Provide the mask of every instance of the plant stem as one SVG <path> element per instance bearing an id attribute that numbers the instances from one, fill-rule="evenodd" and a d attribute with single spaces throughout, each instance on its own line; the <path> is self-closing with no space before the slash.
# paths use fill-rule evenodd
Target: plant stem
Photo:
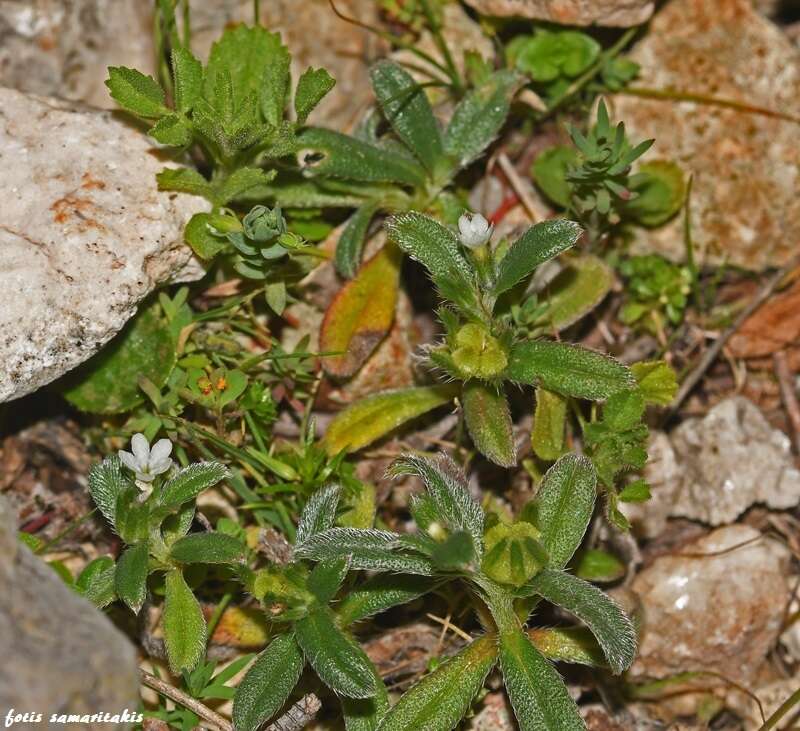
<path id="1" fill-rule="evenodd" d="M 777 724 L 786 713 L 800 701 L 800 689 L 798 689 L 772 714 L 760 728 L 759 731 L 768 731 L 776 727 Z"/>
<path id="2" fill-rule="evenodd" d="M 149 673 L 140 669 L 139 674 L 142 683 L 191 711 L 196 715 L 217 728 L 221 731 L 234 731 L 231 723 L 211 709 L 177 688 Z"/>
<path id="3" fill-rule="evenodd" d="M 210 640 L 225 610 L 233 598 L 233 592 L 228 592 L 224 594 L 215 608 L 208 622 L 207 629 L 207 635 Z"/>

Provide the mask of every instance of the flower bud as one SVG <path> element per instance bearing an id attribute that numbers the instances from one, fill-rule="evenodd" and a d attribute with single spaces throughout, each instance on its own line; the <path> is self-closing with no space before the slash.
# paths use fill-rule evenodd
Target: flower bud
<path id="1" fill-rule="evenodd" d="M 490 225 L 486 218 L 479 213 L 465 213 L 458 219 L 458 225 L 461 244 L 469 248 L 476 248 L 485 245 L 492 235 L 493 225 Z"/>

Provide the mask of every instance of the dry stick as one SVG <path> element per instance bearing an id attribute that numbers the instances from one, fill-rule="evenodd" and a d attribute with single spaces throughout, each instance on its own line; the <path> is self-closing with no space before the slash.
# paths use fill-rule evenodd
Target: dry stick
<path id="1" fill-rule="evenodd" d="M 144 684 L 183 706 L 221 731 L 233 731 L 233 725 L 223 717 L 187 694 L 144 670 L 140 670 L 140 680 Z"/>
<path id="2" fill-rule="evenodd" d="M 796 454 L 800 457 L 800 404 L 798 400 L 792 372 L 790 368 L 785 349 L 773 353 L 773 359 L 776 375 L 778 379 L 783 403 L 787 413 L 793 435 L 793 441 Z"/>
<path id="3" fill-rule="evenodd" d="M 733 334 L 739 329 L 746 319 L 768 299 L 784 278 L 800 261 L 800 257 L 796 257 L 772 276 L 736 319 L 732 325 L 728 327 L 708 349 L 696 367 L 682 383 L 676 396 L 665 415 L 665 420 L 675 413 L 689 394 L 694 388 L 717 357 L 719 353 Z"/>
<path id="4" fill-rule="evenodd" d="M 299 701 L 289 708 L 287 712 L 274 722 L 267 727 L 264 731 L 299 731 L 311 722 L 321 708 L 321 702 L 314 693 L 309 693 Z"/>
<path id="5" fill-rule="evenodd" d="M 512 188 L 522 203 L 532 222 L 536 224 L 539 218 L 535 205 L 529 195 L 522 180 L 511 162 L 505 153 L 501 152 L 497 158 L 499 165 L 507 177 Z"/>

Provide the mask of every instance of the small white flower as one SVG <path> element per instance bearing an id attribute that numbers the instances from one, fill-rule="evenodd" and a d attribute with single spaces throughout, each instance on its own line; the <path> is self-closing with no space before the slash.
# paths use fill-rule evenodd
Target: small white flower
<path id="1" fill-rule="evenodd" d="M 492 234 L 493 228 L 484 216 L 479 213 L 465 213 L 458 219 L 458 226 L 460 234 L 460 240 L 463 245 L 469 248 L 476 248 L 483 245 L 488 241 Z"/>
<path id="2" fill-rule="evenodd" d="M 151 448 L 146 437 L 139 432 L 131 438 L 131 452 L 119 450 L 118 455 L 123 464 L 135 473 L 137 482 L 151 483 L 155 477 L 168 471 L 172 465 L 172 460 L 169 456 L 173 446 L 170 440 L 165 438 L 158 441 Z"/>

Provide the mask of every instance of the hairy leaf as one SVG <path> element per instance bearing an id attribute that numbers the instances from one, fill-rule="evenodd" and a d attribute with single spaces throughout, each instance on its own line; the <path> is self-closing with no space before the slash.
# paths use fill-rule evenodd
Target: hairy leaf
<path id="1" fill-rule="evenodd" d="M 559 394 L 540 388 L 536 388 L 536 401 L 531 439 L 532 447 L 536 455 L 541 459 L 547 461 L 554 461 L 564 453 L 564 447 L 567 403 L 564 397 Z"/>
<path id="2" fill-rule="evenodd" d="M 218 205 L 224 205 L 270 182 L 275 176 L 275 171 L 266 171 L 260 168 L 252 167 L 239 167 L 231 175 L 225 178 L 221 184 L 214 190 L 213 201 Z"/>
<path id="3" fill-rule="evenodd" d="M 432 590 L 436 585 L 435 580 L 415 575 L 378 574 L 361 583 L 355 588 L 348 592 L 337 606 L 336 611 L 339 624 L 345 627 L 355 622 L 380 613 L 394 606 L 408 603 Z"/>
<path id="4" fill-rule="evenodd" d="M 331 601 L 341 586 L 349 570 L 349 558 L 342 558 L 318 563 L 309 576 L 307 585 L 309 590 L 313 593 L 319 603 L 326 604 Z"/>
<path id="5" fill-rule="evenodd" d="M 164 639 L 170 668 L 175 673 L 192 670 L 201 659 L 205 651 L 207 636 L 207 628 L 201 606 L 184 579 L 182 571 L 174 568 L 166 574 L 164 611 L 163 618 Z"/>
<path id="6" fill-rule="evenodd" d="M 625 576 L 626 572 L 626 565 L 615 556 L 605 551 L 598 549 L 589 549 L 582 553 L 575 567 L 575 573 L 579 578 L 596 583 L 613 582 Z"/>
<path id="7" fill-rule="evenodd" d="M 342 698 L 341 702 L 346 731 L 375 731 L 380 720 L 389 709 L 389 700 L 388 693 L 382 680 L 376 670 L 375 679 L 377 691 L 374 697 L 365 699 Z"/>
<path id="8" fill-rule="evenodd" d="M 169 114 L 159 119 L 157 123 L 148 130 L 148 134 L 159 143 L 166 145 L 177 147 L 182 147 L 188 145 L 192 139 L 192 129 L 191 124 L 187 118 L 183 115 L 177 114 Z"/>
<path id="9" fill-rule="evenodd" d="M 225 466 L 217 462 L 201 462 L 191 464 L 181 470 L 163 486 L 159 502 L 162 506 L 177 507 L 193 499 L 202 491 L 211 487 L 229 476 L 229 472 Z"/>
<path id="10" fill-rule="evenodd" d="M 170 557 L 180 563 L 192 563 L 223 564 L 240 562 L 245 556 L 246 547 L 240 540 L 232 536 L 215 532 L 192 534 L 179 539 L 171 546 Z"/>
<path id="11" fill-rule="evenodd" d="M 299 78 L 294 97 L 294 104 L 296 113 L 297 123 L 301 125 L 305 123 L 310 113 L 333 88 L 336 82 L 332 76 L 323 68 L 318 69 L 308 68 Z"/>
<path id="12" fill-rule="evenodd" d="M 404 423 L 451 401 L 458 392 L 458 387 L 447 385 L 438 386 L 418 387 L 388 391 L 371 395 L 361 399 L 339 412 L 330 423 L 323 439 L 323 445 L 329 455 L 333 456 L 343 450 L 354 452 L 368 445 L 392 431 Z"/>
<path id="13" fill-rule="evenodd" d="M 260 653 L 239 684 L 234 697 L 232 717 L 235 731 L 258 731 L 264 723 L 278 712 L 299 680 L 304 664 L 303 655 L 292 633 L 279 635 Z"/>
<path id="14" fill-rule="evenodd" d="M 184 238 L 198 257 L 205 260 L 210 260 L 230 245 L 223 237 L 212 235 L 209 225 L 211 218 L 211 214 L 205 213 L 198 213 L 191 217 L 184 230 Z"/>
<path id="15" fill-rule="evenodd" d="M 503 467 L 513 467 L 516 463 L 516 448 L 514 442 L 511 415 L 506 395 L 493 386 L 481 381 L 472 379 L 465 384 L 462 394 L 462 403 L 466 425 L 477 449 L 493 462 Z"/>
<path id="16" fill-rule="evenodd" d="M 113 559 L 109 556 L 101 556 L 88 563 L 77 578 L 75 586 L 82 595 L 98 608 L 103 608 L 116 599 L 115 586 L 115 577 L 116 567 Z"/>
<path id="17" fill-rule="evenodd" d="M 123 553 L 118 561 L 114 579 L 114 586 L 117 596 L 137 615 L 144 602 L 146 594 L 146 583 L 148 571 L 149 553 L 147 543 L 143 542 L 128 547 Z"/>
<path id="18" fill-rule="evenodd" d="M 341 488 L 337 485 L 329 485 L 314 492 L 304 506 L 297 528 L 295 540 L 295 545 L 300 546 L 311 537 L 330 528 L 334 525 L 337 509 L 341 494 Z"/>
<path id="19" fill-rule="evenodd" d="M 536 648 L 547 658 L 554 661 L 560 661 L 599 667 L 607 667 L 603 652 L 590 630 L 584 627 L 560 627 L 558 628 L 540 628 L 527 631 L 528 635 Z"/>
<path id="20" fill-rule="evenodd" d="M 109 67 L 109 77 L 105 82 L 113 99 L 125 110 L 138 116 L 150 119 L 158 118 L 171 112 L 165 105 L 165 95 L 163 90 L 153 78 L 133 69 L 125 67 Z"/>
<path id="21" fill-rule="evenodd" d="M 117 456 L 113 455 L 98 463 L 93 465 L 89 472 L 88 481 L 89 492 L 101 513 L 108 521 L 112 528 L 116 528 L 116 507 L 118 498 L 123 491 L 133 486 L 132 481 L 123 471 L 121 462 Z"/>
<path id="22" fill-rule="evenodd" d="M 675 371 L 664 361 L 647 361 L 632 364 L 631 369 L 639 385 L 640 390 L 646 402 L 665 406 L 669 405 L 674 397 L 677 390 L 677 380 Z"/>
<path id="23" fill-rule="evenodd" d="M 183 192 L 204 197 L 210 199 L 213 194 L 211 184 L 197 171 L 191 168 L 165 168 L 156 175 L 159 190 Z M 195 214 L 207 216 L 209 214 Z"/>
<path id="24" fill-rule="evenodd" d="M 365 238 L 370 224 L 380 206 L 378 201 L 368 201 L 358 208 L 349 219 L 338 240 L 335 255 L 335 263 L 338 273 L 344 277 L 351 278 L 355 274 L 358 267 Z"/>
<path id="25" fill-rule="evenodd" d="M 177 46 L 172 51 L 171 58 L 175 89 L 174 93 L 175 99 L 175 105 L 178 112 L 185 114 L 191 110 L 197 101 L 202 96 L 203 82 L 203 70 L 201 62 L 184 46 Z"/>
<path id="26" fill-rule="evenodd" d="M 571 258 L 562 271 L 544 289 L 546 300 L 546 309 L 542 317 L 549 327 L 558 331 L 562 330 L 577 322 L 597 307 L 610 291 L 614 283 L 614 275 L 609 266 L 598 257 L 588 254 Z"/>
<path id="27" fill-rule="evenodd" d="M 533 578 L 529 586 L 546 600 L 572 613 L 587 625 L 594 635 L 602 648 L 611 669 L 615 674 L 621 673 L 632 665 L 636 652 L 636 634 L 632 623 L 619 606 L 605 593 L 585 581 L 565 572 L 551 569 L 546 569 Z"/>
<path id="28" fill-rule="evenodd" d="M 505 377 L 514 382 L 540 386 L 564 395 L 595 400 L 604 399 L 616 392 L 636 387 L 635 382 L 629 369 L 614 358 L 582 347 L 559 342 L 543 341 L 526 341 L 512 345 Z"/>
<path id="29" fill-rule="evenodd" d="M 375 696 L 377 692 L 376 677 L 371 663 L 362 649 L 336 626 L 332 612 L 326 607 L 316 607 L 311 610 L 308 615 L 295 623 L 296 637 L 309 663 L 323 682 L 338 694 L 352 698 L 369 698 Z"/>

